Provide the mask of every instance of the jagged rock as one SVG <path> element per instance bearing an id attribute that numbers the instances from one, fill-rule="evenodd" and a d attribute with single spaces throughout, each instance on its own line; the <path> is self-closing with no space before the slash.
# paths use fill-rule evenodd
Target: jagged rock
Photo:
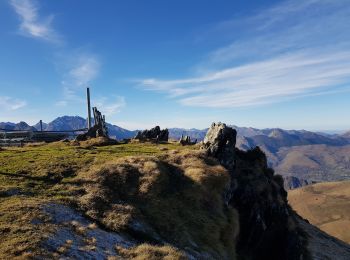
<path id="1" fill-rule="evenodd" d="M 99 125 L 95 125 L 89 129 L 88 130 L 86 133 L 80 134 L 74 139 L 77 141 L 86 141 L 87 139 L 99 137 L 100 131 L 100 126 Z"/>
<path id="2" fill-rule="evenodd" d="M 274 171 L 268 167 L 266 156 L 258 146 L 245 152 L 235 148 L 237 131 L 229 127 L 222 123 L 213 123 L 208 131 L 201 148 L 205 149 L 208 155 L 217 158 L 224 167 L 229 170 L 231 177 L 230 186 L 224 194 L 224 200 L 227 206 L 237 209 L 239 213 L 240 225 L 240 232 L 237 243 L 237 254 L 250 259 L 307 259 L 308 254 L 305 246 L 306 238 L 301 230 L 298 226 L 293 213 L 288 204 L 287 199 L 287 194 L 283 187 L 283 178 L 278 175 L 274 175 Z"/>
<path id="3" fill-rule="evenodd" d="M 248 259 L 308 259 L 308 252 L 306 248 L 307 239 L 302 230 L 297 223 L 296 216 L 288 204 L 287 199 L 287 193 L 284 189 L 282 176 L 278 175 L 274 175 L 274 170 L 268 167 L 266 156 L 258 147 L 251 150 L 245 151 L 236 150 L 236 165 L 234 175 L 232 178 L 236 181 L 237 185 L 233 191 L 231 200 L 229 204 L 238 210 L 240 221 L 240 232 L 237 244 L 237 251 L 239 255 L 243 255 Z"/>
<path id="4" fill-rule="evenodd" d="M 206 150 L 207 155 L 211 156 L 218 159 L 221 165 L 228 169 L 231 176 L 230 182 L 227 190 L 223 195 L 225 204 L 228 205 L 232 198 L 233 191 L 236 189 L 237 183 L 235 179 L 231 177 L 233 176 L 235 169 L 235 150 L 236 138 L 237 134 L 236 130 L 230 127 L 226 126 L 226 124 L 220 122 L 218 123 L 212 123 L 211 127 L 209 128 L 202 145 L 201 148 Z"/>
<path id="5" fill-rule="evenodd" d="M 193 145 L 197 143 L 197 139 L 194 140 L 196 141 L 191 141 L 191 137 L 189 136 L 184 136 L 182 135 L 179 141 L 180 144 L 184 146 L 187 145 Z"/>
<path id="6" fill-rule="evenodd" d="M 235 165 L 235 150 L 236 138 L 237 134 L 236 130 L 230 127 L 226 126 L 226 124 L 218 122 L 220 123 L 213 123 L 209 129 L 205 137 L 203 142 L 202 149 L 206 150 L 208 155 L 217 158 L 223 166 L 230 170 L 233 170 Z"/>
<path id="7" fill-rule="evenodd" d="M 168 141 L 169 133 L 168 129 L 161 130 L 159 126 L 157 126 L 149 130 L 139 131 L 135 137 L 134 139 L 137 139 L 141 141 L 150 140 L 163 141 L 167 142 Z"/>
<path id="8" fill-rule="evenodd" d="M 284 188 L 287 190 L 295 189 L 297 188 L 311 184 L 313 184 L 307 180 L 293 176 L 284 176 Z"/>

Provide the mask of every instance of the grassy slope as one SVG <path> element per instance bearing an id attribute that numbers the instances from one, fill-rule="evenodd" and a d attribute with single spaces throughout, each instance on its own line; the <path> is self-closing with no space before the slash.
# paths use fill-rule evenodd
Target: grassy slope
<path id="1" fill-rule="evenodd" d="M 343 182 L 320 183 L 289 191 L 288 198 L 290 205 L 296 210 L 298 214 L 310 221 L 310 223 L 318 227 L 322 230 L 350 244 L 350 181 L 345 181 Z"/>
<path id="2" fill-rule="evenodd" d="M 237 233 L 238 227 L 236 212 L 231 208 L 224 207 L 223 196 L 224 192 L 229 186 L 229 173 L 215 161 L 208 158 L 200 152 L 183 152 L 174 152 L 156 157 L 134 157 L 120 158 L 107 163 L 100 167 L 95 167 L 82 175 L 82 183 L 87 182 L 85 193 L 81 198 L 79 203 L 88 216 L 112 230 L 134 230 L 135 223 L 139 223 L 143 226 L 147 227 L 145 231 L 136 230 L 138 236 L 153 240 L 164 240 L 183 249 L 188 248 L 202 253 L 206 252 L 218 259 L 233 259 L 235 254 L 234 243 L 234 238 Z"/>
<path id="3" fill-rule="evenodd" d="M 51 225 L 36 225 L 32 223 L 33 218 L 43 219 L 46 217 L 40 213 L 40 205 L 49 201 L 53 201 L 66 203 L 72 201 L 76 195 L 81 193 L 81 185 L 75 182 L 74 177 L 81 171 L 88 169 L 93 165 L 101 165 L 112 159 L 132 155 L 156 155 L 172 149 L 183 149 L 183 147 L 173 144 L 162 144 L 156 145 L 148 143 L 138 144 L 140 143 L 95 147 L 85 144 L 79 146 L 68 143 L 53 143 L 53 144 L 19 148 L 8 148 L 0 150 L 0 258 L 26 255 L 28 251 L 40 252 L 37 245 L 46 234 L 55 228 Z"/>
<path id="4" fill-rule="evenodd" d="M 181 232 L 177 232 L 175 225 L 179 224 L 179 228 L 186 229 L 197 221 L 197 216 L 209 210 L 210 216 L 206 219 L 200 219 L 209 230 L 221 228 L 222 233 L 202 233 L 188 229 L 190 236 L 198 243 L 199 248 L 212 249 L 207 236 L 217 244 L 225 236 L 238 231 L 233 228 L 238 224 L 226 217 L 235 217 L 233 212 L 223 212 L 223 207 L 213 208 L 203 208 L 204 203 L 215 203 L 222 199 L 219 195 L 225 188 L 222 184 L 220 178 L 228 178 L 223 171 L 219 169 L 218 174 L 219 190 L 212 189 L 211 172 L 201 171 L 201 167 L 207 168 L 205 160 L 192 164 L 184 159 L 179 163 L 175 157 L 165 155 L 171 150 L 176 150 L 182 154 L 181 150 L 191 150 L 195 147 L 183 147 L 176 144 L 167 144 L 135 143 L 107 146 L 93 146 L 90 142 L 78 145 L 70 143 L 54 143 L 35 147 L 13 148 L 0 150 L 0 259 L 6 258 L 23 257 L 39 254 L 46 255 L 40 248 L 39 243 L 55 230 L 55 226 L 46 221 L 46 216 L 40 209 L 40 205 L 50 202 L 66 203 L 72 205 L 80 204 L 76 199 L 89 192 L 81 179 L 99 174 L 106 164 L 118 166 L 118 160 L 125 164 L 125 158 L 144 158 L 147 162 L 139 172 L 142 186 L 140 192 L 144 192 L 145 196 L 135 202 L 126 200 L 130 207 L 140 207 L 146 205 L 140 210 L 143 218 L 152 223 L 154 229 L 161 235 L 178 235 L 169 239 L 181 247 Z M 177 198 L 169 196 L 163 198 L 163 193 L 157 193 L 157 185 L 170 180 L 173 167 L 180 167 L 194 184 L 183 190 L 180 195 L 185 197 Z M 129 251 L 119 251 L 127 257 L 134 257 L 140 254 L 155 254 L 161 255 L 169 252 L 174 255 L 174 259 L 180 259 L 182 254 L 171 249 L 159 247 L 151 248 L 146 244 L 143 248 L 138 247 Z M 233 238 L 231 244 L 223 244 L 216 253 L 221 254 L 224 250 L 234 255 L 234 243 Z M 160 162 L 158 158 L 166 159 L 169 167 L 163 174 L 162 162 L 155 165 L 161 165 L 159 169 L 155 169 L 152 161 Z M 180 222 L 182 217 L 172 203 L 180 200 L 179 205 L 189 221 Z M 192 190 L 195 197 L 199 196 L 200 200 L 185 200 L 191 198 Z M 113 229 L 117 231 L 126 227 L 116 225 Z M 107 219 L 112 221 L 115 215 L 110 214 Z M 153 170 L 158 170 L 158 175 L 152 176 Z M 123 174 L 117 170 L 111 173 Z M 99 178 L 93 181 L 98 185 Z M 167 225 L 170 219 L 173 226 Z M 103 223 L 109 228 L 108 222 Z"/>
<path id="5" fill-rule="evenodd" d="M 275 154 L 277 159 L 276 158 L 273 166 L 276 172 L 276 173 L 284 175 L 292 175 L 303 179 L 312 180 L 317 182 L 328 181 L 336 181 L 345 180 L 350 178 L 350 145 L 340 146 L 316 145 L 302 145 L 304 146 L 283 147 Z"/>

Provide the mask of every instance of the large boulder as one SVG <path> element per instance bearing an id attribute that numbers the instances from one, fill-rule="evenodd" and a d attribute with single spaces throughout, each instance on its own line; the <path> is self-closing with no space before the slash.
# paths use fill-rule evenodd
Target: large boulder
<path id="1" fill-rule="evenodd" d="M 226 126 L 226 124 L 218 122 L 220 123 L 213 123 L 209 129 L 205 137 L 203 142 L 202 149 L 206 150 L 208 155 L 217 158 L 223 166 L 230 170 L 233 170 L 235 165 L 235 152 L 236 138 L 237 134 L 236 130 L 230 127 Z"/>

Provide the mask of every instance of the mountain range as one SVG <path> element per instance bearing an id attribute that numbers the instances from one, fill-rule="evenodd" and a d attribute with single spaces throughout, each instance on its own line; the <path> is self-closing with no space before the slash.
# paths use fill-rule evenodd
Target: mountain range
<path id="1" fill-rule="evenodd" d="M 331 135 L 324 133 L 301 130 L 285 130 L 278 128 L 260 129 L 249 127 L 240 127 L 232 125 L 237 131 L 237 143 L 236 145 L 239 149 L 246 150 L 259 146 L 266 154 L 270 166 L 274 168 L 276 172 L 284 177 L 285 181 L 285 188 L 291 189 L 313 183 L 328 181 L 338 181 L 350 179 L 350 131 L 342 135 L 336 134 Z M 86 119 L 78 116 L 63 116 L 57 118 L 51 122 L 42 124 L 44 131 L 58 131 L 80 129 L 85 128 L 87 124 Z M 176 140 L 180 139 L 181 135 L 186 135 L 199 141 L 203 140 L 208 129 L 195 129 L 169 128 L 169 137 Z M 137 130 L 131 131 L 109 123 L 107 123 L 110 136 L 117 139 L 132 138 L 137 134 Z M 0 123 L 0 129 L 15 130 L 40 130 L 40 123 L 31 126 L 24 122 L 15 123 L 7 122 L 5 123 Z"/>

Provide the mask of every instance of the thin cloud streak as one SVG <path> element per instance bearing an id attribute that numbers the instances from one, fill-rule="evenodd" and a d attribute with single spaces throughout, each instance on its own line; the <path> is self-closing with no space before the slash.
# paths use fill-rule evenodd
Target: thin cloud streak
<path id="1" fill-rule="evenodd" d="M 117 114 L 126 106 L 126 102 L 124 97 L 120 96 L 118 96 L 116 97 L 111 99 L 106 97 L 103 97 L 99 99 L 94 102 L 94 105 L 100 108 L 101 112 L 107 116 L 111 116 Z"/>
<path id="2" fill-rule="evenodd" d="M 57 51 L 55 55 L 55 59 L 54 63 L 59 67 L 59 71 L 62 75 L 61 86 L 63 90 L 63 98 L 55 103 L 56 106 L 64 107 L 68 105 L 72 102 L 84 102 L 80 95 L 77 95 L 76 92 L 86 87 L 98 76 L 100 70 L 101 64 L 98 57 L 90 52 L 79 49 L 72 51 L 74 50 L 61 49 L 61 51 Z M 52 27 L 53 14 L 47 17 L 41 17 L 39 14 L 39 3 L 34 0 L 10 0 L 10 3 L 21 20 L 20 29 L 24 35 L 45 40 L 51 44 L 62 43 L 62 38 Z"/>
<path id="3" fill-rule="evenodd" d="M 4 110 L 8 110 L 12 111 L 17 110 L 26 106 L 27 104 L 27 102 L 23 100 L 6 96 L 0 96 L 0 107 L 4 109 Z"/>
<path id="4" fill-rule="evenodd" d="M 63 89 L 63 99 L 56 102 L 56 106 L 67 106 L 70 102 L 79 103 L 85 102 L 85 99 L 81 97 L 82 96 L 75 93 L 80 92 L 89 85 L 98 77 L 100 70 L 101 64 L 97 56 L 89 52 L 79 50 L 72 52 L 63 52 L 56 56 L 56 66 L 63 76 L 62 77 L 61 85 Z"/>
<path id="5" fill-rule="evenodd" d="M 283 56 L 265 61 L 232 68 L 205 75 L 195 78 L 165 81 L 153 79 L 147 79 L 142 82 L 143 86 L 150 90 L 167 92 L 171 97 L 177 98 L 181 104 L 191 106 L 218 107 L 236 107 L 256 105 L 278 102 L 281 97 L 289 97 L 293 98 L 297 95 L 302 95 L 306 94 L 311 95 L 327 88 L 333 88 L 339 84 L 350 81 L 350 52 L 346 52 L 322 54 L 318 52 L 314 53 L 307 51 Z"/>
<path id="6" fill-rule="evenodd" d="M 241 107 L 261 105 L 285 101 L 293 98 L 317 95 L 321 93 L 337 93 L 340 84 L 350 83 L 350 30 L 348 25 L 350 14 L 350 4 L 341 0 L 308 0 L 306 1 L 289 1 L 266 10 L 252 17 L 238 21 L 226 22 L 224 26 L 228 33 L 232 33 L 233 29 L 240 26 L 248 31 L 252 31 L 240 39 L 209 54 L 206 62 L 199 64 L 200 71 L 207 71 L 193 78 L 182 78 L 173 80 L 147 79 L 138 82 L 144 89 L 167 93 L 170 98 L 175 98 L 180 103 L 187 106 L 214 107 Z"/>
<path id="7" fill-rule="evenodd" d="M 100 64 L 97 58 L 92 55 L 86 54 L 80 54 L 82 55 L 78 55 L 76 63 L 75 63 L 73 68 L 70 69 L 69 74 L 70 79 L 72 79 L 74 85 L 79 87 L 84 86 L 85 88 L 87 84 L 97 77 L 98 74 L 100 69 Z"/>
<path id="8" fill-rule="evenodd" d="M 39 16 L 39 8 L 37 2 L 29 0 L 11 0 L 10 3 L 21 20 L 20 29 L 21 33 L 25 35 L 30 37 L 37 38 L 56 43 L 58 43 L 61 41 L 61 37 L 54 30 L 51 25 L 53 20 L 53 15 L 49 15 L 48 17 L 43 18 Z"/>

